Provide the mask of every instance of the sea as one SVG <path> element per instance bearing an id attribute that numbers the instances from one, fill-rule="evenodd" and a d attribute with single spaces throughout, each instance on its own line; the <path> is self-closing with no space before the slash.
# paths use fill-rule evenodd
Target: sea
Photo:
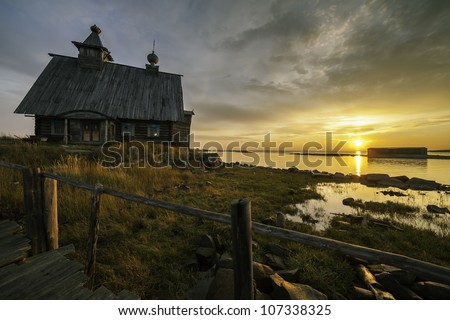
<path id="1" fill-rule="evenodd" d="M 392 158 L 369 158 L 362 154 L 356 153 L 352 154 L 348 153 L 342 156 L 333 156 L 298 154 L 291 152 L 280 153 L 276 152 L 260 152 L 258 151 L 245 153 L 228 151 L 223 151 L 218 153 L 224 162 L 231 163 L 238 162 L 244 164 L 282 168 L 296 167 L 303 170 L 314 170 L 323 171 L 331 173 L 340 172 L 346 174 L 350 174 L 359 175 L 373 173 L 383 173 L 388 174 L 392 177 L 402 175 L 410 177 L 408 178 L 416 177 L 429 180 L 433 180 L 439 183 L 450 185 L 450 159 L 414 159 Z M 450 152 L 428 152 L 429 155 L 438 155 L 450 157 Z"/>
<path id="2" fill-rule="evenodd" d="M 402 190 L 395 188 L 378 188 L 370 187 L 357 183 L 320 183 L 312 187 L 324 198 L 318 200 L 314 199 L 294 205 L 296 213 L 288 216 L 288 219 L 309 224 L 317 231 L 324 230 L 329 226 L 333 216 L 345 214 L 357 215 L 362 213 L 358 210 L 342 204 L 343 199 L 350 197 L 364 201 L 372 201 L 383 202 L 390 201 L 405 204 L 419 208 L 418 212 L 407 214 L 381 214 L 369 213 L 376 219 L 388 218 L 392 221 L 422 229 L 432 230 L 436 235 L 444 237 L 450 236 L 450 214 L 433 214 L 428 212 L 427 205 L 433 205 L 450 209 L 450 191 L 432 191 Z M 315 170 L 331 173 L 340 172 L 344 174 L 362 175 L 372 173 L 383 173 L 388 174 L 392 177 L 399 176 L 416 177 L 429 180 L 433 180 L 444 185 L 450 185 L 450 159 L 410 159 L 388 158 L 369 158 L 362 154 L 348 154 L 340 156 L 308 155 L 304 154 L 256 152 L 247 153 L 231 152 L 218 152 L 224 162 L 279 168 L 288 168 L 294 166 L 302 170 Z M 382 192 L 388 190 L 401 192 L 403 196 L 391 196 Z M 450 152 L 428 152 L 429 155 L 437 155 L 450 157 Z"/>

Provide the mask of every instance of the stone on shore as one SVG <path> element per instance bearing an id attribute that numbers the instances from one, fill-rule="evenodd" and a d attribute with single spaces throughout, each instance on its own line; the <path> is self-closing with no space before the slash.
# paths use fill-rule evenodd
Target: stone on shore
<path id="1" fill-rule="evenodd" d="M 326 300 L 327 296 L 321 292 L 307 285 L 287 282 L 283 278 L 276 274 L 270 276 L 272 281 L 274 289 L 270 295 L 272 299 L 281 300 Z"/>

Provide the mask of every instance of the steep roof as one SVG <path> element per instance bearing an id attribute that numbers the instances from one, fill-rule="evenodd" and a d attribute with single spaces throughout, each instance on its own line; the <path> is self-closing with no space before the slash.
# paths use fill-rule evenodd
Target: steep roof
<path id="1" fill-rule="evenodd" d="M 14 113 L 40 115 L 44 116 L 59 115 L 75 111 L 90 111 L 99 113 L 114 119 L 119 118 L 126 119 L 172 121 L 183 121 L 184 114 L 181 75 L 159 72 L 155 74 L 145 69 L 111 63 L 104 63 L 102 70 L 79 68 L 75 58 L 51 54 L 51 60 L 17 108 Z"/>

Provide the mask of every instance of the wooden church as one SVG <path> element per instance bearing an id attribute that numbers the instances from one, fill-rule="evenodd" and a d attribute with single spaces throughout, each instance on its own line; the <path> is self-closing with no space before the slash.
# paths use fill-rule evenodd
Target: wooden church
<path id="1" fill-rule="evenodd" d="M 35 138 L 45 140 L 62 142 L 68 144 L 101 144 L 107 141 L 127 139 L 151 141 L 168 141 L 180 145 L 189 145 L 188 140 L 193 112 L 184 110 L 181 75 L 168 73 L 159 71 L 158 58 L 154 51 L 147 56 L 146 68 L 140 68 L 113 63 L 112 55 L 103 44 L 99 36 L 101 29 L 95 25 L 91 27 L 91 33 L 84 42 L 72 42 L 78 50 L 78 58 L 53 54 L 49 54 L 52 58 L 15 111 L 15 113 L 35 117 Z"/>

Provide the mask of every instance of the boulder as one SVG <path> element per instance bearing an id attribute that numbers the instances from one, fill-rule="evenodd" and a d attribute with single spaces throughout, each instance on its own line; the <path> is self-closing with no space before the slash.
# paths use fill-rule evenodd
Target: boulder
<path id="1" fill-rule="evenodd" d="M 212 248 L 215 250 L 216 250 L 216 246 L 213 237 L 208 234 L 206 234 L 202 236 L 199 243 L 199 247 Z"/>
<path id="2" fill-rule="evenodd" d="M 422 300 L 417 294 L 407 287 L 399 283 L 396 279 L 391 273 L 387 272 L 383 272 L 375 276 L 378 282 L 389 292 L 393 295 L 395 299 L 402 300 Z"/>
<path id="3" fill-rule="evenodd" d="M 395 176 L 391 178 L 396 179 L 402 181 L 404 183 L 408 182 L 409 180 L 410 179 L 406 176 L 403 175 L 399 176 Z"/>
<path id="4" fill-rule="evenodd" d="M 279 256 L 283 258 L 286 258 L 291 255 L 292 251 L 287 248 L 277 244 L 269 243 L 266 247 L 269 252 L 275 255 Z"/>
<path id="5" fill-rule="evenodd" d="M 397 281 L 401 284 L 406 286 L 410 286 L 414 281 L 416 277 L 412 272 L 392 266 L 383 264 L 378 264 L 374 265 L 369 265 L 367 266 L 370 271 L 375 275 L 383 273 L 389 273 Z"/>
<path id="6" fill-rule="evenodd" d="M 326 300 L 327 296 L 319 291 L 307 285 L 295 283 L 292 283 L 285 281 L 279 275 L 275 274 L 270 277 L 272 281 L 274 289 L 270 295 L 272 299 L 281 300 Z"/>
<path id="7" fill-rule="evenodd" d="M 375 300 L 375 297 L 373 293 L 369 290 L 355 286 L 354 289 L 354 291 L 352 295 L 352 299 L 359 300 Z"/>
<path id="8" fill-rule="evenodd" d="M 440 300 L 450 300 L 450 286 L 444 284 L 428 281 L 423 282 L 417 282 L 410 288 L 421 297 L 425 299 Z"/>
<path id="9" fill-rule="evenodd" d="M 386 180 L 390 179 L 390 176 L 387 174 L 367 174 L 366 173 L 365 178 L 368 182 L 378 182 L 382 180 Z"/>
<path id="10" fill-rule="evenodd" d="M 281 212 L 277 212 L 276 215 L 277 213 L 277 219 L 276 226 L 281 228 L 285 228 L 286 220 L 286 216 L 285 214 Z"/>
<path id="11" fill-rule="evenodd" d="M 215 264 L 218 259 L 218 255 L 215 250 L 215 249 L 208 247 L 199 247 L 196 252 L 196 256 L 199 264 L 203 266 L 210 267 Z"/>
<path id="12" fill-rule="evenodd" d="M 223 254 L 225 251 L 225 246 L 220 235 L 216 234 L 213 238 L 216 250 L 219 254 Z"/>
<path id="13" fill-rule="evenodd" d="M 275 226 L 276 224 L 276 219 L 273 217 L 268 217 L 270 218 L 266 218 L 262 220 L 262 222 L 263 224 Z"/>
<path id="14" fill-rule="evenodd" d="M 273 269 L 268 266 L 254 261 L 253 264 L 253 278 L 256 284 L 257 289 L 265 293 L 267 293 L 271 292 L 273 288 L 272 283 L 270 279 L 270 275 L 273 275 L 274 273 Z"/>
<path id="15" fill-rule="evenodd" d="M 233 269 L 234 268 L 233 261 L 232 257 L 227 253 L 224 253 L 220 258 L 217 264 L 218 267 L 221 268 Z"/>
<path id="16" fill-rule="evenodd" d="M 342 203 L 344 204 L 342 205 L 351 206 L 355 201 L 355 199 L 351 197 L 343 199 Z"/>
<path id="17" fill-rule="evenodd" d="M 408 185 L 401 181 L 397 179 L 391 178 L 387 178 L 389 179 L 384 179 L 376 181 L 376 182 L 379 186 L 388 187 L 396 187 L 402 189 L 407 189 L 408 187 Z"/>
<path id="18" fill-rule="evenodd" d="M 297 267 L 296 269 L 288 270 L 283 270 L 277 271 L 277 274 L 282 277 L 285 281 L 292 282 L 298 282 L 299 276 L 299 270 Z"/>
<path id="19" fill-rule="evenodd" d="M 265 255 L 266 264 L 268 265 L 272 268 L 276 270 L 281 270 L 286 269 L 286 265 L 284 264 L 283 259 L 279 256 L 274 254 L 268 253 Z"/>
<path id="20" fill-rule="evenodd" d="M 419 178 L 414 177 L 410 179 L 409 178 L 408 184 L 411 189 L 429 191 L 435 190 L 440 188 L 441 185 L 432 180 L 427 180 Z"/>
<path id="21" fill-rule="evenodd" d="M 207 294 L 205 299 L 218 300 L 230 300 L 234 299 L 234 271 L 231 269 L 222 269 L 218 269 L 215 277 L 210 286 Z"/>
<path id="22" fill-rule="evenodd" d="M 198 271 L 199 267 L 198 264 L 198 260 L 196 256 L 192 256 L 188 258 L 184 261 L 184 262 L 183 266 L 188 269 L 194 271 Z"/>
<path id="23" fill-rule="evenodd" d="M 435 205 L 427 205 L 427 211 L 431 213 L 442 214 L 450 213 L 449 209 L 442 207 L 442 208 Z"/>

